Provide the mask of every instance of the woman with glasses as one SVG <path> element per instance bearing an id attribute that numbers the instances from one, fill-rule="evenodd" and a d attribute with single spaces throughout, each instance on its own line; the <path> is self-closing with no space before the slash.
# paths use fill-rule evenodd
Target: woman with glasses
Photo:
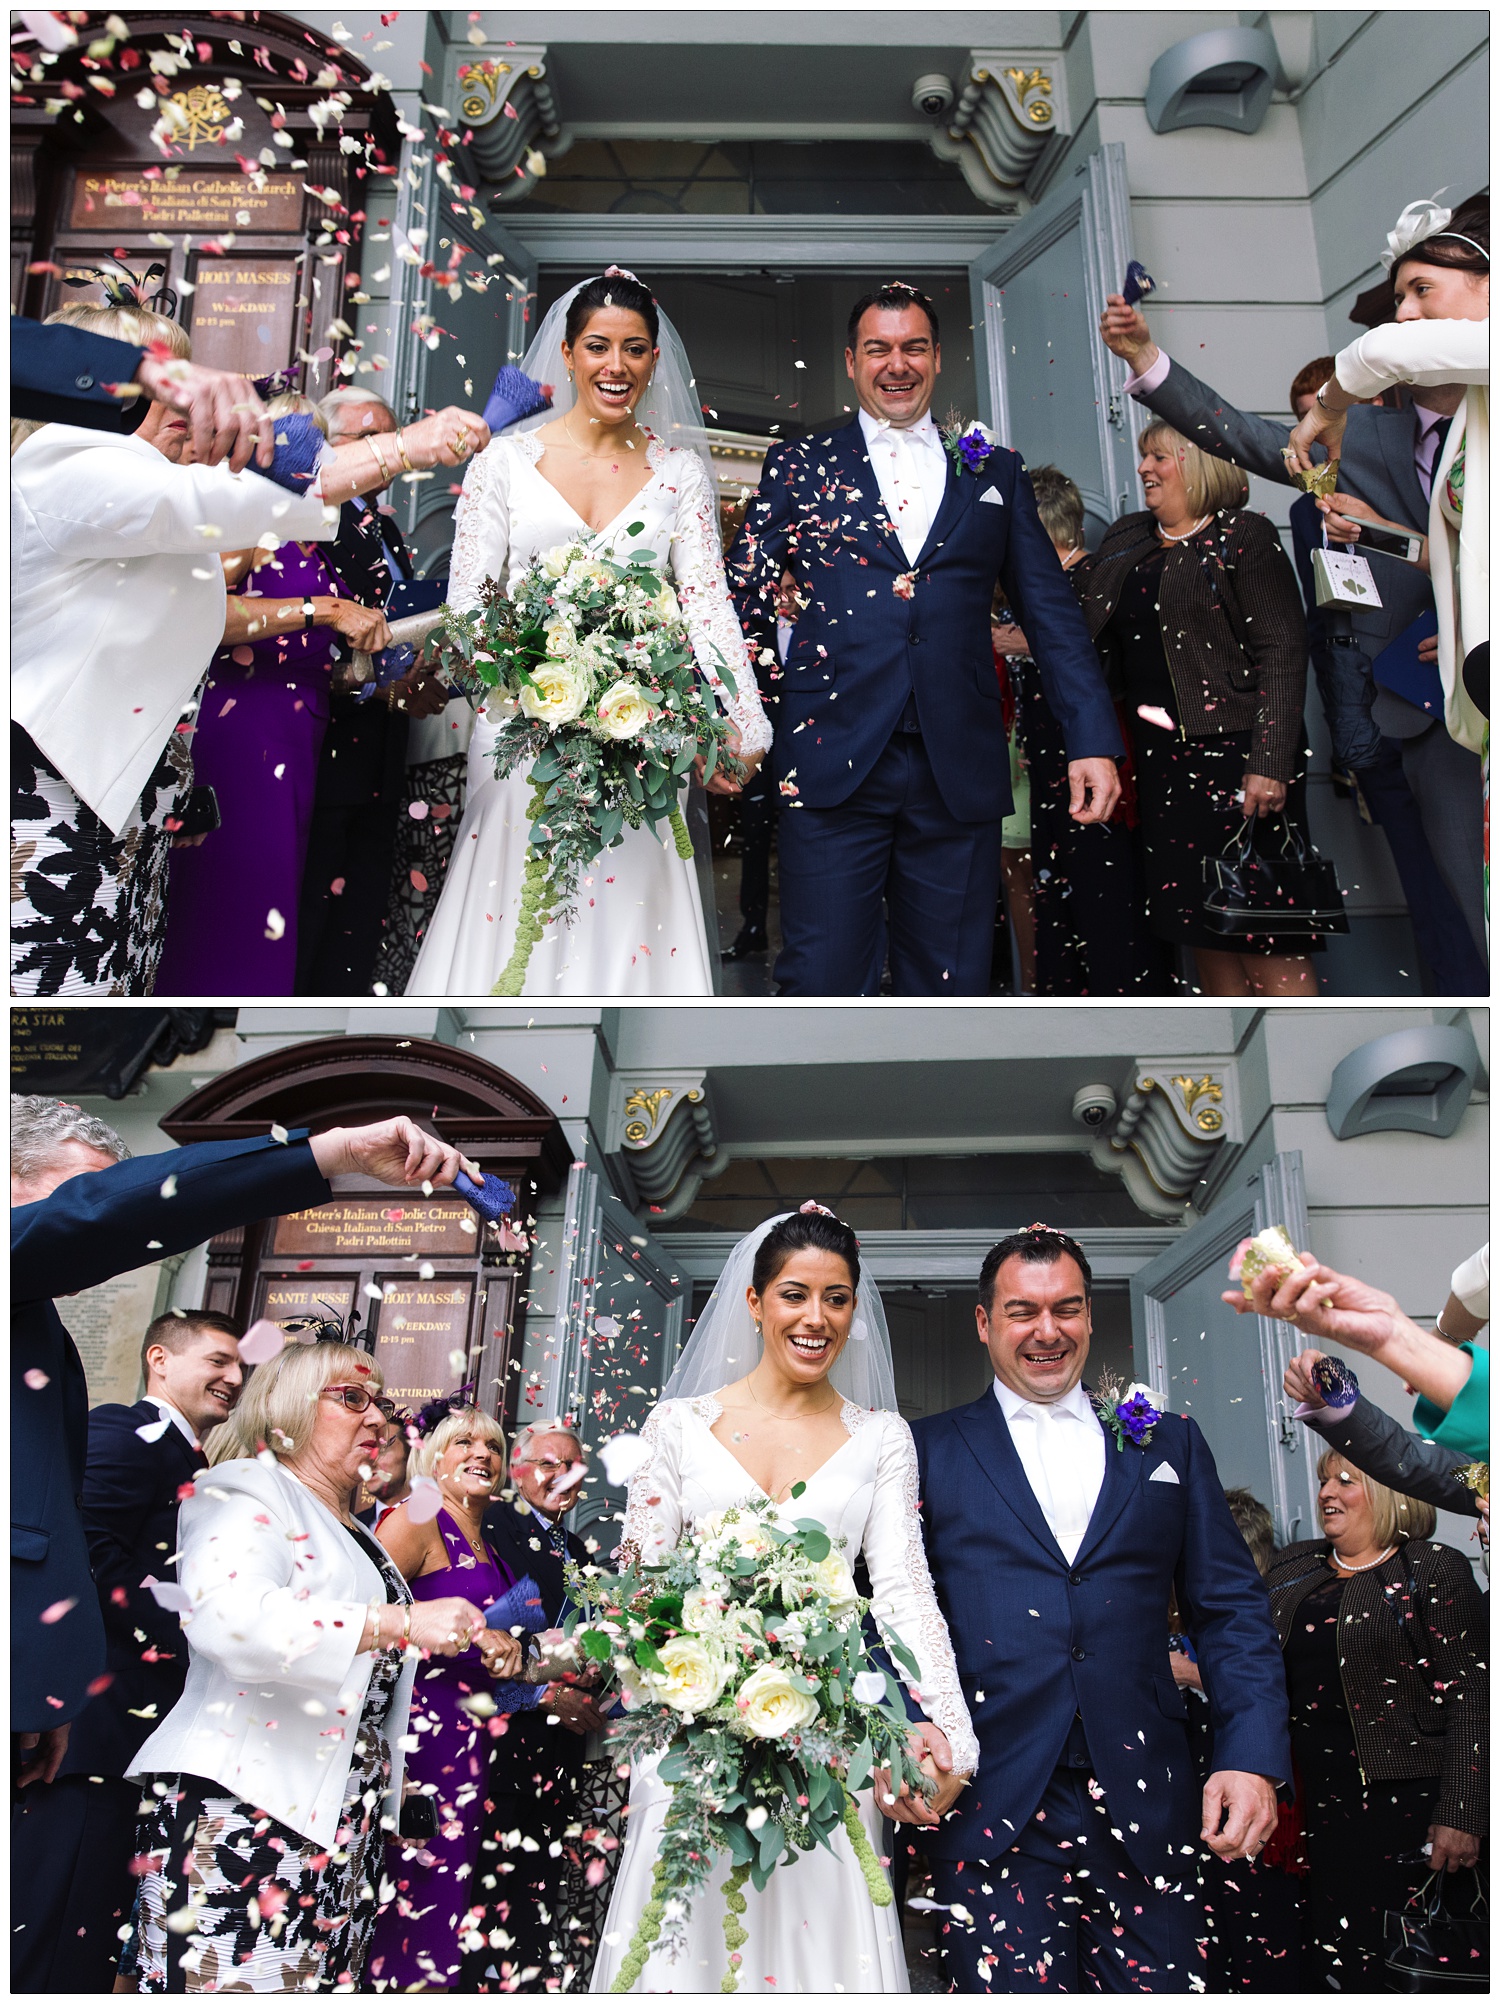
<path id="1" fill-rule="evenodd" d="M 531 1614 L 516 1606 L 476 1637 L 476 1647 L 427 1664 L 418 1671 L 412 1702 L 408 1782 L 425 1800 L 409 1842 L 391 1854 L 386 1868 L 396 1894 L 382 1909 L 370 1943 L 366 1983 L 379 1990 L 449 1990 L 458 1986 L 465 1937 L 473 1934 L 474 1876 L 483 1829 L 482 1809 L 490 1750 L 488 1717 L 531 1700 L 531 1691 L 495 1687 L 494 1678 L 515 1676 L 520 1647 L 509 1631 L 514 1626 L 539 1631 L 546 1623 L 539 1604 Z M 435 1515 L 426 1515 L 409 1497 L 382 1520 L 377 1536 L 407 1582 L 417 1605 L 446 1604 L 455 1593 L 487 1609 L 515 1588 L 517 1575 L 494 1554 L 483 1534 L 483 1518 L 505 1478 L 505 1438 L 499 1422 L 467 1402 L 474 1388 L 424 1405 L 412 1427 L 411 1474 L 435 1482 L 441 1499 Z"/>
<path id="2" fill-rule="evenodd" d="M 161 1589 L 180 1608 L 190 1659 L 184 1695 L 140 1751 L 132 1775 L 155 1805 L 139 1827 L 137 1849 L 148 1857 L 121 1971 L 147 1992 L 358 1990 L 375 1913 L 384 1842 L 396 1832 L 413 1678 L 423 1655 L 456 1656 L 484 1628 L 484 1614 L 467 1592 L 414 1601 L 398 1569 L 351 1514 L 359 1483 L 378 1458 L 390 1411 L 379 1369 L 365 1352 L 341 1341 L 290 1345 L 255 1372 L 238 1407 L 207 1443 L 210 1467 L 181 1506 L 177 1588 Z M 520 1648 L 508 1636 L 496 1638 L 496 1661 L 514 1669 Z"/>

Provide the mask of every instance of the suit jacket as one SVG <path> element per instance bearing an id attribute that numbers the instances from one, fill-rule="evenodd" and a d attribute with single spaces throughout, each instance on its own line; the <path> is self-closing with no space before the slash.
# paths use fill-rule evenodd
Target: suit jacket
<path id="1" fill-rule="evenodd" d="M 587 1739 L 560 1726 L 548 1726 L 544 1707 L 511 1714 L 507 1734 L 493 1743 L 491 1786 L 500 1793 L 522 1795 L 550 1808 L 559 1778 L 575 1780 L 582 1774 Z M 483 1535 L 517 1579 L 529 1574 L 541 1593 L 548 1625 L 560 1624 L 566 1603 L 566 1588 L 562 1560 L 553 1552 L 544 1521 L 517 1505 L 497 1499 L 484 1514 Z M 567 1554 L 579 1564 L 587 1564 L 591 1556 L 580 1537 L 565 1530 Z M 548 1801 L 541 1800 L 538 1791 L 547 1791 Z"/>
<path id="2" fill-rule="evenodd" d="M 1348 411 L 1340 464 L 1339 488 L 1366 501 L 1379 515 L 1426 535 L 1430 510 L 1415 470 L 1414 451 L 1418 422 L 1414 410 L 1360 405 Z M 1240 411 L 1174 360 L 1161 384 L 1137 399 L 1205 450 L 1286 486 L 1292 484 L 1280 454 L 1289 434 L 1282 427 L 1256 415 Z M 1350 641 L 1369 662 L 1433 603 L 1430 580 L 1416 567 L 1389 556 L 1365 550 L 1382 601 L 1381 608 L 1361 609 L 1333 606 L 1322 608 L 1325 630 L 1331 641 Z M 1375 716 L 1382 732 L 1401 737 L 1416 735 L 1433 725 L 1424 711 L 1387 692 L 1379 692 Z"/>
<path id="3" fill-rule="evenodd" d="M 1456 1470 L 1473 1465 L 1473 1457 L 1422 1438 L 1401 1426 L 1400 1422 L 1363 1396 L 1343 1415 L 1326 1408 L 1298 1416 L 1353 1465 L 1395 1491 L 1425 1500 L 1437 1507 L 1477 1517 L 1480 1499 L 1456 1477 Z"/>
<path id="4" fill-rule="evenodd" d="M 45 1199 L 12 1210 L 11 1456 L 12 1460 L 12 1730 L 42 1730 L 74 1719 L 85 1705 L 88 1685 L 105 1669 L 105 1633 L 93 1582 L 83 1514 L 89 1397 L 82 1361 L 52 1301 L 175 1252 L 187 1251 L 223 1229 L 328 1201 L 331 1193 L 302 1135 L 283 1145 L 261 1140 L 202 1144 L 139 1158 L 69 1179 Z"/>
<path id="5" fill-rule="evenodd" d="M 151 399 L 142 394 L 122 402 L 107 386 L 132 380 L 145 352 L 138 346 L 64 324 L 50 327 L 20 316 L 10 320 L 11 362 L 11 416 L 17 418 L 123 433 L 134 432 L 143 421 Z"/>
<path id="6" fill-rule="evenodd" d="M 187 1646 L 177 1613 L 162 1609 L 142 1582 L 148 1574 L 163 1582 L 176 1580 L 177 1522 L 181 1494 L 207 1462 L 202 1452 L 191 1445 L 173 1421 L 155 1441 L 143 1440 L 136 1429 L 162 1421 L 158 1406 L 143 1399 L 133 1406 L 100 1405 L 89 1414 L 83 1512 L 95 1584 L 105 1629 L 108 1688 L 91 1699 L 74 1723 L 62 1772 L 124 1777 L 139 1747 L 180 1698 L 187 1673 Z"/>
<path id="7" fill-rule="evenodd" d="M 769 765 L 786 801 L 820 809 L 839 807 L 856 791 L 881 755 L 912 697 L 942 799 L 958 821 L 995 822 L 1010 811 L 1007 745 L 989 632 L 990 608 L 998 580 L 1032 642 L 1050 706 L 1063 728 L 1069 759 L 1123 754 L 1115 712 L 1069 583 L 1039 522 L 1031 484 L 1020 455 L 998 446 L 978 473 L 948 468 L 943 500 L 916 565 L 909 564 L 888 517 L 857 417 L 832 433 L 790 440 L 768 454 L 761 483 L 725 565 L 737 612 L 757 657 L 777 728 Z M 774 593 L 789 566 L 808 601 L 797 621 L 784 669 L 777 664 Z"/>
<path id="8" fill-rule="evenodd" d="M 1094 1768 L 1132 1861 L 1149 1877 L 1181 1878 L 1201 1826 L 1201 1802 L 1191 1763 L 1185 1696 L 1173 1680 L 1168 1653 L 1167 1591 L 1175 1586 L 1185 1626 L 1194 1639 L 1211 1710 L 1218 1766 L 1285 1780 L 1291 1775 L 1285 1680 L 1267 1593 L 1226 1505 L 1211 1453 L 1195 1421 L 1164 1415 L 1145 1448 L 1107 1444 L 1105 1478 L 1086 1536 L 1070 1566 L 1036 1500 L 992 1390 L 971 1405 L 914 1422 L 926 1550 L 980 1743 L 981 1767 L 952 1814 L 924 1840 L 938 1857 L 998 1859 L 1033 1815 L 1078 1715 Z M 1177 1479 L 1151 1479 L 1163 1467 Z"/>

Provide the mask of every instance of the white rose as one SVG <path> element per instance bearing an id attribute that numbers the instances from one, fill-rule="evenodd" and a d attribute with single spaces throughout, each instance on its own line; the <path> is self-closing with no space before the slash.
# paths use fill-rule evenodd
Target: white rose
<path id="1" fill-rule="evenodd" d="M 600 726 L 611 739 L 622 740 L 638 736 L 652 720 L 653 708 L 637 682 L 628 679 L 615 682 L 599 699 L 597 710 Z"/>
<path id="2" fill-rule="evenodd" d="M 544 576 L 553 580 L 561 579 L 567 572 L 575 554 L 571 545 L 558 545 L 546 552 L 541 560 L 541 568 Z"/>
<path id="3" fill-rule="evenodd" d="M 528 718 L 553 725 L 561 725 L 576 720 L 588 706 L 592 691 L 592 678 L 571 663 L 546 658 L 531 669 L 532 683 L 522 688 L 519 707 Z"/>
<path id="4" fill-rule="evenodd" d="M 653 601 L 656 612 L 663 620 L 676 620 L 680 615 L 679 601 L 671 584 L 664 580 L 657 592 Z"/>
<path id="5" fill-rule="evenodd" d="M 578 647 L 578 637 L 571 621 L 565 617 L 557 615 L 545 622 L 544 628 L 547 644 L 547 654 L 549 659 L 564 660 L 571 659 Z"/>
<path id="6" fill-rule="evenodd" d="M 754 1736 L 765 1739 L 778 1739 L 812 1724 L 819 1714 L 816 1695 L 797 1689 L 786 1670 L 775 1664 L 768 1664 L 752 1672 L 739 1689 L 735 1703 L 746 1725 Z"/>
<path id="7" fill-rule="evenodd" d="M 699 1586 L 683 1596 L 682 1623 L 687 1630 L 699 1634 L 712 1632 L 722 1625 L 725 1611 L 723 1599 Z"/>
<path id="8" fill-rule="evenodd" d="M 842 1554 L 836 1550 L 831 1550 L 826 1557 L 815 1565 L 813 1571 L 818 1590 L 825 1596 L 830 1613 L 836 1618 L 856 1611 L 859 1597 L 852 1573 Z"/>
<path id="9" fill-rule="evenodd" d="M 721 1693 L 728 1669 L 723 1657 L 692 1635 L 679 1635 L 664 1645 L 659 1652 L 664 1669 L 653 1673 L 653 1686 L 659 1697 L 674 1709 L 691 1714 L 700 1713 L 712 1705 Z"/>

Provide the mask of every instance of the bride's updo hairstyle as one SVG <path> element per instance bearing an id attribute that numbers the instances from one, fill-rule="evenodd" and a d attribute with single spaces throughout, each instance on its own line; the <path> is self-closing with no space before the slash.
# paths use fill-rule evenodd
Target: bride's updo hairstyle
<path id="1" fill-rule="evenodd" d="M 826 1252 L 841 1258 L 849 1269 L 852 1285 L 858 1290 L 860 1264 L 857 1237 L 851 1227 L 830 1213 L 820 1209 L 804 1209 L 790 1214 L 771 1228 L 757 1248 L 752 1273 L 752 1286 L 757 1296 L 761 1296 L 795 1252 L 806 1249 Z"/>
<path id="2" fill-rule="evenodd" d="M 646 286 L 629 274 L 614 271 L 590 280 L 579 288 L 572 300 L 565 319 L 565 340 L 571 348 L 584 332 L 590 320 L 597 311 L 613 306 L 639 314 L 647 326 L 653 347 L 658 344 L 660 320 L 656 302 Z"/>

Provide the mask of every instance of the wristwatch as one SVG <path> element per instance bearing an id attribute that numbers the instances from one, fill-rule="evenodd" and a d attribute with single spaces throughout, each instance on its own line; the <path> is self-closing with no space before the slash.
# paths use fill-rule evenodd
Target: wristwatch
<path id="1" fill-rule="evenodd" d="M 313 599 L 309 596 L 304 596 L 302 603 L 305 630 L 311 630 L 316 622 L 316 607 Z"/>

